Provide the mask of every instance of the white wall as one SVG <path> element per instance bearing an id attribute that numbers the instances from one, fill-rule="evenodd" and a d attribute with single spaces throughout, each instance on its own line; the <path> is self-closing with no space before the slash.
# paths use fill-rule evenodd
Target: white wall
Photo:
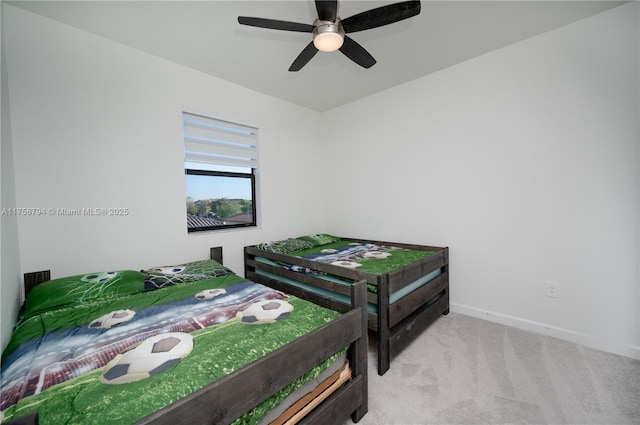
<path id="1" fill-rule="evenodd" d="M 346 207 L 326 210 L 327 230 L 341 235 L 450 246 L 452 310 L 557 336 L 607 350 L 640 358 L 639 234 L 639 88 L 638 3 L 636 2 L 491 53 L 326 113 L 321 118 L 337 137 L 326 140 L 326 160 L 338 172 L 326 174 L 328 204 Z M 559 298 L 546 297 L 546 281 L 557 281 Z"/>
<path id="2" fill-rule="evenodd" d="M 209 247 L 223 245 L 226 265 L 243 274 L 243 246 L 316 230 L 318 223 L 323 223 L 322 210 L 297 196 L 309 185 L 319 185 L 321 176 L 308 171 L 307 164 L 297 161 L 283 161 L 285 157 L 315 157 L 319 148 L 313 139 L 318 121 L 318 113 L 269 97 L 143 53 L 11 6 L 4 3 L 7 62 L 17 205 L 24 207 L 59 208 L 128 207 L 130 215 L 122 217 L 57 216 L 18 217 L 22 272 L 51 269 L 53 277 L 113 268 L 139 269 L 163 264 L 207 258 Z M 188 235 L 186 229 L 181 112 L 184 108 L 222 119 L 258 127 L 260 131 L 261 195 L 261 229 Z M 3 281 L 3 286 L 19 283 Z"/>
<path id="3" fill-rule="evenodd" d="M 0 300 L 1 310 L 0 321 L 1 347 L 5 347 L 14 323 L 15 318 L 20 307 L 20 285 L 14 283 L 20 281 L 20 263 L 17 224 L 17 216 L 9 214 L 2 214 L 0 230 L 0 283 Z M 6 69 L 6 61 L 4 55 L 4 38 L 2 34 L 1 41 L 2 45 L 0 49 L 0 83 L 1 103 L 0 112 L 1 130 L 0 181 L 1 185 L 0 200 L 1 208 L 16 208 L 13 166 L 13 158 L 10 121 L 8 85 Z"/>
<path id="4" fill-rule="evenodd" d="M 361 237 L 450 246 L 451 252 L 451 297 L 453 310 L 555 335 L 607 350 L 637 357 L 640 335 L 639 251 L 638 4 L 634 3 L 500 50 L 321 115 L 199 73 L 4 4 L 4 19 L 16 203 L 20 207 L 127 207 L 132 212 L 126 217 L 19 217 L 19 274 L 50 267 L 54 276 L 113 268 L 139 268 L 206 257 L 210 246 L 224 245 L 226 264 L 241 273 L 243 245 L 320 230 Z M 185 234 L 180 111 L 184 108 L 260 127 L 262 229 L 198 235 Z M 298 195 L 310 186 L 325 189 L 326 210 Z M 311 135 L 325 123 L 340 137 L 318 143 Z M 319 158 L 317 168 L 340 170 L 328 175 L 316 173 L 303 161 L 282 161 L 286 158 Z M 544 297 L 546 280 L 559 282 L 559 299 Z M 2 298 L 3 345 L 7 313 Z M 6 285 L 20 285 L 2 277 L 3 298 Z"/>

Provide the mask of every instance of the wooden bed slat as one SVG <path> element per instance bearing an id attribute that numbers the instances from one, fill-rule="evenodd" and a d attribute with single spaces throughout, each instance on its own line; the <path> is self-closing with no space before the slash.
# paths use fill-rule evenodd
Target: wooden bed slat
<path id="1" fill-rule="evenodd" d="M 391 294 L 403 288 L 413 282 L 435 270 L 445 267 L 448 263 L 448 257 L 445 250 L 440 250 L 434 254 L 417 261 L 410 266 L 412 267 L 405 267 L 397 271 L 389 272 L 389 290 Z"/>
<path id="2" fill-rule="evenodd" d="M 277 262 L 292 263 L 291 256 L 276 253 L 257 249 L 255 246 L 245 247 L 245 253 L 249 252 L 254 257 L 265 257 Z M 329 264 L 315 262 L 304 258 L 296 257 L 295 262 L 296 265 L 331 274 L 336 274 L 331 270 L 335 270 L 336 266 Z M 358 271 L 354 269 L 342 268 L 344 269 L 341 277 L 352 280 L 352 281 L 365 280 L 370 283 L 375 282 L 377 275 L 372 273 Z"/>
<path id="3" fill-rule="evenodd" d="M 350 285 L 341 284 L 324 279 L 319 276 L 303 274 L 294 271 L 283 269 L 282 267 L 260 262 L 259 269 L 265 271 L 281 276 L 319 288 L 350 297 Z M 253 276 L 258 262 L 254 257 L 245 257 L 245 277 L 254 280 L 249 276 Z M 377 294 L 367 291 L 366 297 L 368 303 L 377 304 Z"/>
<path id="4" fill-rule="evenodd" d="M 428 326 L 444 313 L 442 311 L 448 311 L 449 305 L 449 296 L 448 291 L 433 304 L 427 306 L 423 306 L 418 309 L 392 329 L 389 339 L 389 347 L 390 355 L 395 355 L 408 345 L 408 344 Z"/>
<path id="5" fill-rule="evenodd" d="M 436 277 L 427 285 L 425 285 L 415 290 L 411 297 L 405 297 L 395 302 L 389 307 L 392 311 L 389 320 L 389 326 L 393 327 L 421 306 L 436 299 L 438 294 L 440 294 L 448 288 L 448 272 L 445 272 Z"/>

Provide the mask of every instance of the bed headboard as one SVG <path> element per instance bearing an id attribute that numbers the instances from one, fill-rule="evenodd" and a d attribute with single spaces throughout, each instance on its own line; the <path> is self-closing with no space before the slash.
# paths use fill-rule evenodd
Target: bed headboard
<path id="1" fill-rule="evenodd" d="M 221 264 L 223 264 L 223 248 L 221 247 L 214 247 L 210 248 L 210 259 L 214 260 Z"/>
<path id="2" fill-rule="evenodd" d="M 51 275 L 50 270 L 42 270 L 44 271 L 31 272 L 23 274 L 24 282 L 24 290 L 25 296 L 36 286 L 41 283 L 51 280 Z M 210 250 L 210 258 L 222 264 L 223 264 L 223 247 L 211 247 Z"/>
<path id="3" fill-rule="evenodd" d="M 45 282 L 51 279 L 50 274 L 50 270 L 42 270 L 44 271 L 31 272 L 23 274 L 24 280 L 24 286 L 25 296 L 36 286 L 41 283 Z"/>

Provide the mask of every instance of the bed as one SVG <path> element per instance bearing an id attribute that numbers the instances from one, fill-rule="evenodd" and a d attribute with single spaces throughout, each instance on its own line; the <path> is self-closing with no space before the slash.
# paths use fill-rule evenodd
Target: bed
<path id="1" fill-rule="evenodd" d="M 350 416 L 357 423 L 367 411 L 367 348 L 365 283 L 361 282 L 353 287 L 353 307 L 345 311 L 337 312 L 243 278 L 221 265 L 221 248 L 211 248 L 211 259 L 138 271 L 128 270 L 94 273 L 50 280 L 50 271 L 25 273 L 26 300 L 12 336 L 2 355 L 2 424 L 106 423 L 169 424 L 183 423 L 194 424 L 316 424 L 339 423 Z"/>
<path id="2" fill-rule="evenodd" d="M 449 313 L 449 298 L 448 247 L 441 247 L 369 240 L 320 234 L 315 234 L 245 247 L 245 276 L 252 280 L 295 295 L 326 307 L 345 312 L 351 301 L 350 289 L 353 282 L 363 280 L 367 281 L 368 328 L 377 333 L 378 374 L 383 375 L 390 367 L 392 358 L 437 318 Z"/>

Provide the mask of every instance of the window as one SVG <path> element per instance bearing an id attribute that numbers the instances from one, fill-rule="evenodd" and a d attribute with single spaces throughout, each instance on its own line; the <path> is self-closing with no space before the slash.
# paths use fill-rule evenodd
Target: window
<path id="1" fill-rule="evenodd" d="M 256 226 L 257 209 L 256 202 L 256 181 L 258 165 L 258 151 L 257 147 L 258 131 L 254 128 L 189 113 L 183 112 L 183 120 L 185 155 L 185 177 L 187 224 L 188 232 L 194 232 Z"/>

